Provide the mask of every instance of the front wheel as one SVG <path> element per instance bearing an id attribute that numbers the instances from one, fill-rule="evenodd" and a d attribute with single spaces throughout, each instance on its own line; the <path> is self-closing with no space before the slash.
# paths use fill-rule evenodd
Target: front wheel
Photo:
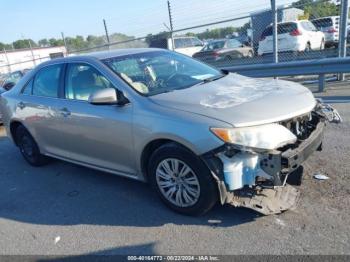
<path id="1" fill-rule="evenodd" d="M 189 150 L 175 143 L 168 143 L 157 149 L 151 156 L 148 172 L 151 184 L 156 190 L 163 202 L 172 209 L 180 213 L 188 215 L 201 215 L 207 212 L 214 206 L 218 199 L 218 192 L 216 183 L 211 175 L 209 170 L 201 160 Z"/>

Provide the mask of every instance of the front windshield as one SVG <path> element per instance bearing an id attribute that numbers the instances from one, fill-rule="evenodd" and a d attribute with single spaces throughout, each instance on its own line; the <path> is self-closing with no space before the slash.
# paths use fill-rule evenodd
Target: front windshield
<path id="1" fill-rule="evenodd" d="M 133 88 L 140 93 L 147 96 L 151 96 L 161 93 L 187 88 L 200 83 L 208 79 L 212 79 L 223 75 L 220 71 L 184 55 L 173 52 L 165 51 L 152 51 L 141 53 L 128 55 L 106 59 L 102 61 Z"/>

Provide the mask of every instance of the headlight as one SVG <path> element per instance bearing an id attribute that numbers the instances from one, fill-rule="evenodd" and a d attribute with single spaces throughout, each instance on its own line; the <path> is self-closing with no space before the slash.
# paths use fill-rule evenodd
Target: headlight
<path id="1" fill-rule="evenodd" d="M 211 128 L 210 130 L 218 137 L 225 142 L 234 144 L 246 147 L 266 150 L 270 150 L 278 148 L 282 146 L 290 143 L 294 143 L 297 139 L 295 135 L 282 125 L 276 124 L 269 124 L 265 125 L 237 128 Z"/>

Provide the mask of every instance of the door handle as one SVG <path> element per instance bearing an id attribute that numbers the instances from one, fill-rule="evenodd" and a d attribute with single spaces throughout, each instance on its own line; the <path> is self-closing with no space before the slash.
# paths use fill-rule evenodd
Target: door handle
<path id="1" fill-rule="evenodd" d="M 67 108 L 66 108 L 62 108 L 60 111 L 60 112 L 63 117 L 67 117 L 72 114 L 71 113 Z"/>
<path id="2" fill-rule="evenodd" d="M 20 102 L 16 105 L 21 109 L 24 109 L 26 105 L 24 104 L 26 103 Z"/>

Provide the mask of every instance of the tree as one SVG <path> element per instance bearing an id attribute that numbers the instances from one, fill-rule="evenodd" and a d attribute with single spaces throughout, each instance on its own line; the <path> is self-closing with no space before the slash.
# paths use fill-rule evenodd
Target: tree
<path id="1" fill-rule="evenodd" d="M 311 0 L 300 0 L 292 4 L 293 7 L 299 8 L 304 10 L 306 16 L 308 16 L 310 20 L 311 19 L 320 18 L 320 17 L 333 16 L 339 15 L 339 8 L 335 4 L 330 2 L 326 2 L 322 0 L 313 1 Z"/>
<path id="2" fill-rule="evenodd" d="M 24 40 L 20 39 L 22 40 L 18 40 L 14 42 L 13 41 L 13 45 L 15 49 L 21 49 L 30 48 L 30 45 L 31 44 L 32 47 L 37 47 L 37 44 L 31 39 L 22 39 Z M 30 42 L 30 44 L 28 43 Z"/>
<path id="3" fill-rule="evenodd" d="M 41 47 L 45 47 L 49 46 L 49 41 L 45 38 L 46 39 L 42 39 L 38 41 L 38 45 Z"/>

